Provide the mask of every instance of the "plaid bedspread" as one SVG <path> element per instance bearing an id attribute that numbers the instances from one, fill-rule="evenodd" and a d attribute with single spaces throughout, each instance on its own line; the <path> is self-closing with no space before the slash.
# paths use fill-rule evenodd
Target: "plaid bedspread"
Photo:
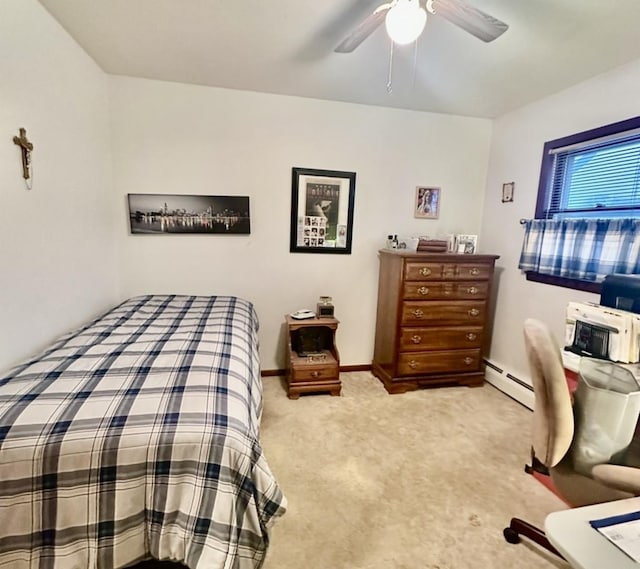
<path id="1" fill-rule="evenodd" d="M 54 344 L 51 348 L 0 378 L 0 566 L 12 569 L 113 569 L 149 558 L 179 560 L 191 569 L 254 568 L 262 566 L 268 543 L 268 525 L 285 511 L 286 503 L 263 455 L 259 440 L 262 395 L 257 348 L 257 321 L 252 303 L 233 297 L 167 296 L 134 297 Z"/>

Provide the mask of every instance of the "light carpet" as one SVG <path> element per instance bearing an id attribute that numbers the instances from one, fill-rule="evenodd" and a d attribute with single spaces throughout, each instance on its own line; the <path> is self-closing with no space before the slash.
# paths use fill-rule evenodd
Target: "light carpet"
<path id="1" fill-rule="evenodd" d="M 288 400 L 282 378 L 265 378 L 262 441 L 266 457 L 287 498 L 289 511 L 273 526 L 270 550 L 263 569 L 446 569 L 497 568 L 530 569 L 565 568 L 569 565 L 525 540 L 516 546 L 505 542 L 501 532 L 514 515 L 541 526 L 547 513 L 567 508 L 563 502 L 522 469 L 529 455 L 532 413 L 488 384 L 479 388 L 457 387 L 426 389 L 398 395 L 388 395 L 380 382 L 367 372 L 342 373 L 343 393 L 339 398 L 326 395 L 305 395 L 296 400 Z"/>

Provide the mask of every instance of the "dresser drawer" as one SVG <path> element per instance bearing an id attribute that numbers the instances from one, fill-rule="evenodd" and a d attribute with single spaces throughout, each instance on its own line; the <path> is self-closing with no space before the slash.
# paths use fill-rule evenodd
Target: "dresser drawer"
<path id="1" fill-rule="evenodd" d="M 486 314 L 486 303 L 482 301 L 458 301 L 454 302 L 438 301 L 405 301 L 402 306 L 401 321 L 401 326 L 422 325 L 434 325 L 439 326 L 472 324 L 483 325 Z"/>
<path id="2" fill-rule="evenodd" d="M 403 288 L 403 298 L 408 300 L 433 299 L 459 300 L 470 299 L 485 299 L 488 293 L 489 283 L 488 281 L 473 282 L 432 282 L 428 283 L 414 282 L 405 282 Z"/>
<path id="3" fill-rule="evenodd" d="M 324 381 L 334 379 L 338 379 L 339 375 L 339 368 L 337 364 L 323 365 L 293 365 L 291 371 L 291 382 L 303 382 Z"/>
<path id="4" fill-rule="evenodd" d="M 457 280 L 489 280 L 492 274 L 493 266 L 482 263 L 464 262 L 432 262 L 406 261 L 404 268 L 404 281 L 411 281 Z"/>
<path id="5" fill-rule="evenodd" d="M 481 348 L 483 339 L 483 328 L 479 326 L 466 326 L 462 327 L 440 328 L 441 327 L 426 328 L 401 328 L 399 340 L 399 350 L 403 352 L 429 350 L 439 350 L 473 348 Z"/>
<path id="6" fill-rule="evenodd" d="M 433 373 L 460 372 L 472 372 L 479 371 L 481 366 L 481 349 L 470 349 L 468 350 L 439 351 L 420 353 L 404 353 L 399 355 L 398 366 L 398 372 L 400 376 L 419 375 Z"/>

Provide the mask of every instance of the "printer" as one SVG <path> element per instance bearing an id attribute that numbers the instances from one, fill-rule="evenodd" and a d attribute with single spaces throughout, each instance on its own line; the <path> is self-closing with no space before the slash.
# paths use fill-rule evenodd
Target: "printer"
<path id="1" fill-rule="evenodd" d="M 602 283 L 600 305 L 636 313 L 640 313 L 640 275 L 609 274 L 605 277 Z"/>
<path id="2" fill-rule="evenodd" d="M 570 301 L 567 306 L 566 313 L 566 325 L 564 349 L 577 355 L 608 360 L 627 364 L 640 362 L 640 314 L 605 306 L 590 302 L 576 302 Z"/>
<path id="3" fill-rule="evenodd" d="M 572 352 L 580 356 L 603 359 L 626 364 L 640 363 L 640 275 L 611 274 L 606 276 L 602 282 L 600 303 L 584 302 L 568 302 L 566 314 L 565 351 Z"/>

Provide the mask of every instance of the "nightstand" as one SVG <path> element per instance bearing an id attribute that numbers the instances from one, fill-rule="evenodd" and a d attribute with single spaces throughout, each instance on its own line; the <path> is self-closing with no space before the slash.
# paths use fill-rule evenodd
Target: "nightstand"
<path id="1" fill-rule="evenodd" d="M 297 399 L 301 393 L 329 392 L 333 396 L 339 396 L 341 392 L 341 384 L 339 376 L 339 353 L 334 339 L 339 322 L 336 318 L 314 318 L 297 320 L 286 314 L 287 334 L 287 371 L 286 376 L 289 399 Z"/>

